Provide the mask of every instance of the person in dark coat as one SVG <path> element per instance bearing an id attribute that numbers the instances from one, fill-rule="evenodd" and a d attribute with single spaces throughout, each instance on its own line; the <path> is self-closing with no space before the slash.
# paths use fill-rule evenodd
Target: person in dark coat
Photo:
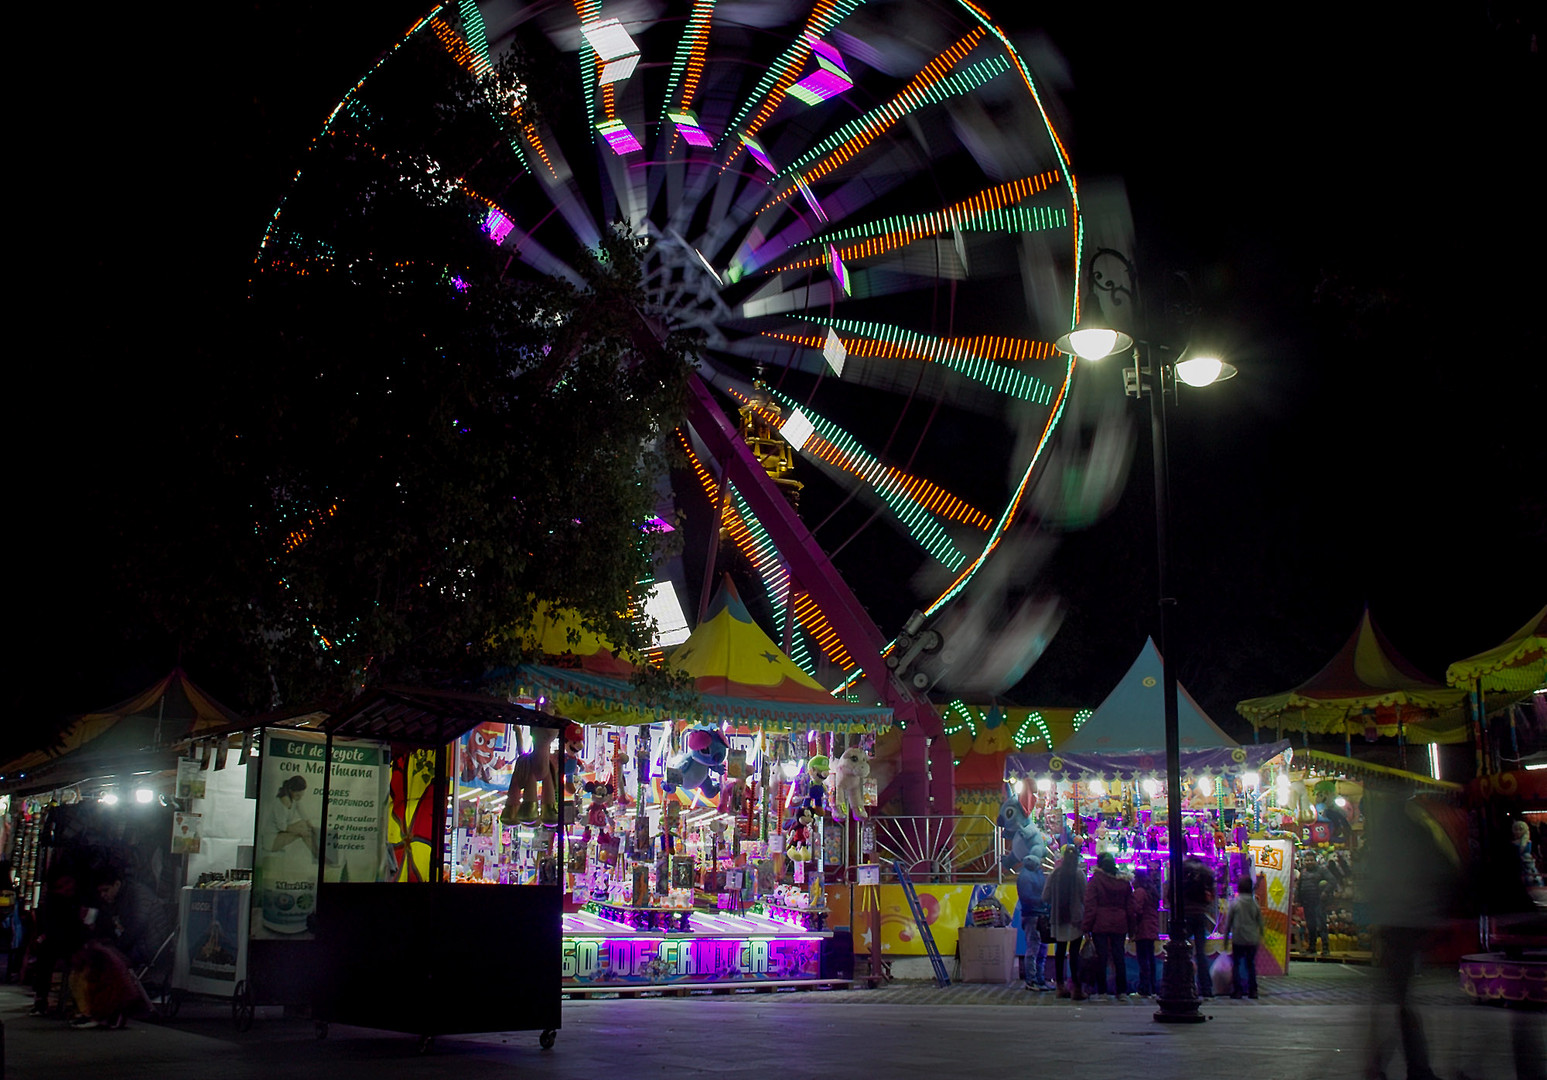
<path id="1" fill-rule="evenodd" d="M 1159 932 L 1159 891 L 1147 870 L 1136 871 L 1130 906 L 1132 933 L 1135 943 L 1139 973 L 1139 996 L 1152 998 L 1155 993 L 1154 967 L 1155 947 Z"/>
<path id="2" fill-rule="evenodd" d="M 1218 904 L 1215 874 L 1212 869 L 1199 859 L 1190 856 L 1184 860 L 1183 877 L 1183 896 L 1186 932 L 1192 940 L 1195 962 L 1195 971 L 1200 998 L 1214 997 L 1213 983 L 1208 964 L 1207 948 L 1208 940 L 1218 920 Z"/>
<path id="3" fill-rule="evenodd" d="M 1102 852 L 1098 857 L 1097 866 L 1087 883 L 1082 929 L 1092 935 L 1097 959 L 1096 992 L 1104 996 L 1108 991 L 1107 968 L 1110 960 L 1116 967 L 1115 998 L 1127 997 L 1125 940 L 1132 927 L 1132 887 L 1128 880 L 1118 875 L 1115 857 L 1111 852 Z"/>
<path id="4" fill-rule="evenodd" d="M 1079 970 L 1079 955 L 1083 934 L 1084 902 L 1086 882 L 1081 855 L 1076 844 L 1068 844 L 1061 850 L 1058 867 L 1047 876 L 1043 897 L 1049 902 L 1051 927 L 1055 943 L 1055 974 L 1058 985 L 1057 996 L 1082 1000 L 1086 998 Z M 1069 981 L 1064 983 L 1065 955 L 1068 959 Z"/>

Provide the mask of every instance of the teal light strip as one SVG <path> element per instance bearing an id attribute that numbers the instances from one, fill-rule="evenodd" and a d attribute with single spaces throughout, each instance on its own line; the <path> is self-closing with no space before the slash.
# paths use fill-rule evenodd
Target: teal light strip
<path id="1" fill-rule="evenodd" d="M 1060 208 L 1013 206 L 996 208 L 969 216 L 954 214 L 950 212 L 932 212 L 914 215 L 899 215 L 833 232 L 825 233 L 800 241 L 796 247 L 822 243 L 837 243 L 893 234 L 923 238 L 952 230 L 1028 232 L 1067 227 L 1069 223 L 1067 209 Z"/>
<path id="2" fill-rule="evenodd" d="M 675 94 L 690 58 L 701 37 L 708 33 L 714 6 L 716 0 L 696 0 L 689 18 L 682 38 L 678 44 L 663 101 L 661 123 L 663 130 L 667 130 L 668 112 L 676 110 Z M 680 107 L 689 108 L 692 102 L 684 101 Z"/>
<path id="3" fill-rule="evenodd" d="M 970 92 L 1010 70 L 1010 62 L 1005 57 L 997 56 L 985 60 L 925 87 L 905 92 L 891 101 L 848 123 L 797 160 L 780 171 L 779 176 L 784 177 L 794 173 L 804 173 L 817 160 L 854 138 L 867 134 L 877 134 L 921 107 Z"/>
<path id="4" fill-rule="evenodd" d="M 464 39 L 477 60 L 477 75 L 483 77 L 492 73 L 493 67 L 488 54 L 486 30 L 477 3 L 473 0 L 458 0 Z"/>
<path id="5" fill-rule="evenodd" d="M 749 97 L 740 108 L 716 145 L 716 150 L 738 131 L 747 117 L 766 97 L 780 78 L 798 61 L 803 61 L 812 51 L 804 36 L 808 32 L 821 38 L 862 4 L 865 0 L 837 0 L 829 9 L 818 16 L 802 31 L 802 37 L 791 45 L 765 72 Z"/>
<path id="6" fill-rule="evenodd" d="M 953 572 L 965 562 L 966 557 L 956 546 L 935 515 L 925 510 L 906 492 L 898 473 L 886 466 L 860 446 L 853 437 L 833 423 L 803 407 L 775 389 L 772 394 L 785 410 L 799 408 L 811 422 L 816 433 L 859 465 L 853 474 L 868 483 L 892 510 L 923 550 Z"/>
<path id="7" fill-rule="evenodd" d="M 1037 404 L 1050 404 L 1053 397 L 1053 387 L 1015 367 L 982 357 L 941 339 L 923 335 L 884 323 L 810 316 L 802 313 L 790 313 L 791 318 L 831 327 L 838 332 L 885 342 L 927 358 L 983 385 L 993 391 Z"/>

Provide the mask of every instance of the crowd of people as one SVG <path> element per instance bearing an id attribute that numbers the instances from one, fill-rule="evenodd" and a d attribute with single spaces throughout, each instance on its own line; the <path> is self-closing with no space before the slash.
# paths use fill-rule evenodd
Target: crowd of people
<path id="1" fill-rule="evenodd" d="M 1088 877 L 1077 845 L 1063 847 L 1055 869 L 1047 875 L 1040 896 L 1022 896 L 1022 910 L 1028 945 L 1025 988 L 1076 1000 L 1087 999 L 1086 982 L 1093 983 L 1096 996 L 1155 998 L 1155 947 L 1160 935 L 1160 889 L 1147 870 L 1139 869 L 1131 878 L 1119 872 L 1114 854 L 1102 852 Z M 1192 945 L 1198 991 L 1205 998 L 1216 994 L 1207 958 L 1207 940 L 1219 921 L 1220 911 L 1213 872 L 1201 861 L 1190 857 L 1184 864 L 1183 895 L 1185 910 L 1184 930 Z M 1225 926 L 1231 952 L 1233 997 L 1258 998 L 1256 955 L 1263 937 L 1264 917 L 1249 876 L 1238 881 L 1239 895 L 1230 903 Z M 1127 966 L 1127 940 L 1133 940 L 1138 963 L 1138 986 L 1130 989 Z M 1053 953 L 1053 981 L 1046 979 L 1046 959 L 1049 945 Z M 1086 961 L 1094 963 L 1094 971 L 1081 970 Z"/>

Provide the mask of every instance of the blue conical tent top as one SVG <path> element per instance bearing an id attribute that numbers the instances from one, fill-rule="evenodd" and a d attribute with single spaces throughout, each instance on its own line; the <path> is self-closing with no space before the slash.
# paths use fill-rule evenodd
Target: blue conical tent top
<path id="1" fill-rule="evenodd" d="M 1152 639 L 1148 640 L 1125 676 L 1075 734 L 1054 748 L 1061 752 L 1106 753 L 1128 753 L 1144 751 L 1163 751 L 1165 746 L 1163 671 L 1161 657 Z M 1183 687 L 1178 684 L 1178 718 L 1179 744 L 1182 750 L 1237 746 L 1237 742 L 1210 719 Z"/>

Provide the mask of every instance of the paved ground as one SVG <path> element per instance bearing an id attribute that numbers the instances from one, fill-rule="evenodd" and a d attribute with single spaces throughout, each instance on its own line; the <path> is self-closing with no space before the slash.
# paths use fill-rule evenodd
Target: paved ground
<path id="1" fill-rule="evenodd" d="M 1075 1003 L 1006 986 L 895 984 L 884 989 L 565 1002 L 563 1029 L 552 1052 L 539 1050 L 535 1031 L 441 1038 L 421 1057 L 414 1036 L 334 1026 L 325 1042 L 316 1040 L 311 1022 L 263 1009 L 250 1032 L 234 1032 L 227 1007 L 189 1004 L 174 1024 L 137 1024 L 122 1032 L 69 1031 L 58 1021 L 26 1017 L 29 999 L 18 987 L 0 987 L 0 1018 L 5 1024 L 7 1076 L 22 1080 L 74 1077 L 174 1080 L 300 1080 L 383 1080 L 388 1077 L 471 1080 L 519 1073 L 565 1080 L 668 1076 L 673 1080 L 733 1073 L 756 1077 L 912 1080 L 963 1076 L 1017 1078 L 1048 1071 L 1061 1077 L 1248 1077 L 1252 1080 L 1357 1080 L 1363 1073 L 1370 1022 L 1368 968 L 1317 966 L 1265 984 L 1259 1001 L 1214 1000 L 1204 1009 L 1213 1019 L 1202 1025 L 1177 1027 L 1155 1024 L 1148 1001 Z M 1515 1043 L 1547 1035 L 1547 1016 L 1468 1004 L 1448 972 L 1422 978 L 1417 993 L 1441 1076 L 1490 1080 L 1543 1075 L 1515 1069 Z M 499 974 L 493 971 L 463 988 L 465 993 L 498 994 Z M 1547 1051 L 1540 1042 L 1521 1051 L 1527 1064 L 1547 1069 Z"/>

